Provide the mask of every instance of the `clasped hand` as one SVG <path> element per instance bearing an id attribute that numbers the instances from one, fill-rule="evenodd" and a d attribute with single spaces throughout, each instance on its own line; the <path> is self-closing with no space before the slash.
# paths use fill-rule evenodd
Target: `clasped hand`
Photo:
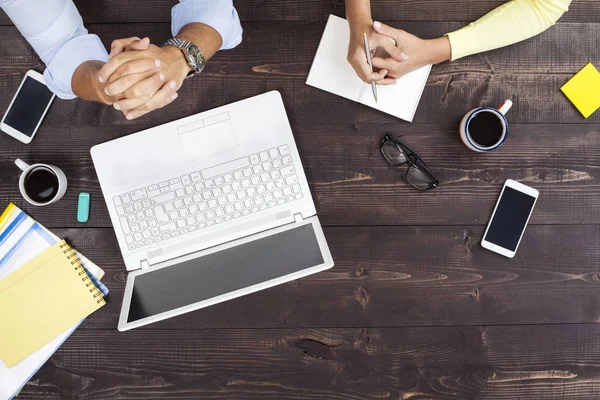
<path id="1" fill-rule="evenodd" d="M 184 56 L 180 49 L 172 46 L 159 47 L 150 43 L 148 38 L 142 39 L 135 37 L 113 41 L 108 61 L 102 67 L 98 73 L 98 80 L 103 90 L 104 101 L 123 113 L 127 119 L 135 119 L 149 112 L 163 107 L 174 101 L 178 96 L 177 91 L 181 86 L 190 69 Z"/>

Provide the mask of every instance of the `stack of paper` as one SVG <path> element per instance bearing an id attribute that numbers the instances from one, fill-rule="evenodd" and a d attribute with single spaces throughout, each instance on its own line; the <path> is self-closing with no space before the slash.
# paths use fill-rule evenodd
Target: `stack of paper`
<path id="1" fill-rule="evenodd" d="M 46 229 L 13 204 L 11 203 L 0 217 L 0 282 L 9 276 L 13 272 L 18 270 L 37 256 L 59 242 L 59 238 Z M 0 399 L 13 398 L 25 384 L 77 327 L 82 322 L 79 321 L 15 365 L 10 368 L 0 359 Z M 108 295 L 108 290 L 99 280 L 104 276 L 104 271 L 80 254 L 77 255 L 91 280 L 104 296 Z"/>

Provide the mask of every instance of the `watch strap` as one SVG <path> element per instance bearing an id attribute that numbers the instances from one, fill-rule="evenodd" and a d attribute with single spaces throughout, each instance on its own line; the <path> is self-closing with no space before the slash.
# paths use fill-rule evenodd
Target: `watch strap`
<path id="1" fill-rule="evenodd" d="M 179 48 L 183 53 L 186 59 L 188 64 L 192 69 L 186 78 L 190 77 L 201 72 L 204 68 L 206 64 L 206 60 L 203 53 L 201 49 L 191 42 L 189 42 L 176 38 L 171 38 L 165 42 L 163 46 L 170 45 Z"/>

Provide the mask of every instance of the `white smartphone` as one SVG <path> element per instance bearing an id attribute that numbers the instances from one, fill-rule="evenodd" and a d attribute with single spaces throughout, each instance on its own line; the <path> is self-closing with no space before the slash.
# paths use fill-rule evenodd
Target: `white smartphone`
<path id="1" fill-rule="evenodd" d="M 483 237 L 482 246 L 483 247 L 507 257 L 513 258 L 516 252 L 539 195 L 538 190 L 522 184 L 509 178 L 505 183 L 489 223 Z"/>
<path id="2" fill-rule="evenodd" d="M 26 74 L 10 104 L 0 124 L 0 130 L 20 141 L 27 144 L 32 141 L 55 96 L 48 88 L 45 84 L 43 75 L 30 69 Z"/>

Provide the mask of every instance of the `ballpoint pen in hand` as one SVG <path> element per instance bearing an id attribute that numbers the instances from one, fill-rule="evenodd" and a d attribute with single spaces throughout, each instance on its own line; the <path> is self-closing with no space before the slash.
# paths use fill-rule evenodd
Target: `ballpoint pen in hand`
<path id="1" fill-rule="evenodd" d="M 371 72 L 373 72 L 373 68 L 370 50 L 370 47 L 368 41 L 367 34 L 363 33 L 366 54 L 368 62 L 368 63 L 371 69 Z M 371 82 L 371 85 L 374 98 L 377 103 L 377 90 L 375 82 Z"/>

